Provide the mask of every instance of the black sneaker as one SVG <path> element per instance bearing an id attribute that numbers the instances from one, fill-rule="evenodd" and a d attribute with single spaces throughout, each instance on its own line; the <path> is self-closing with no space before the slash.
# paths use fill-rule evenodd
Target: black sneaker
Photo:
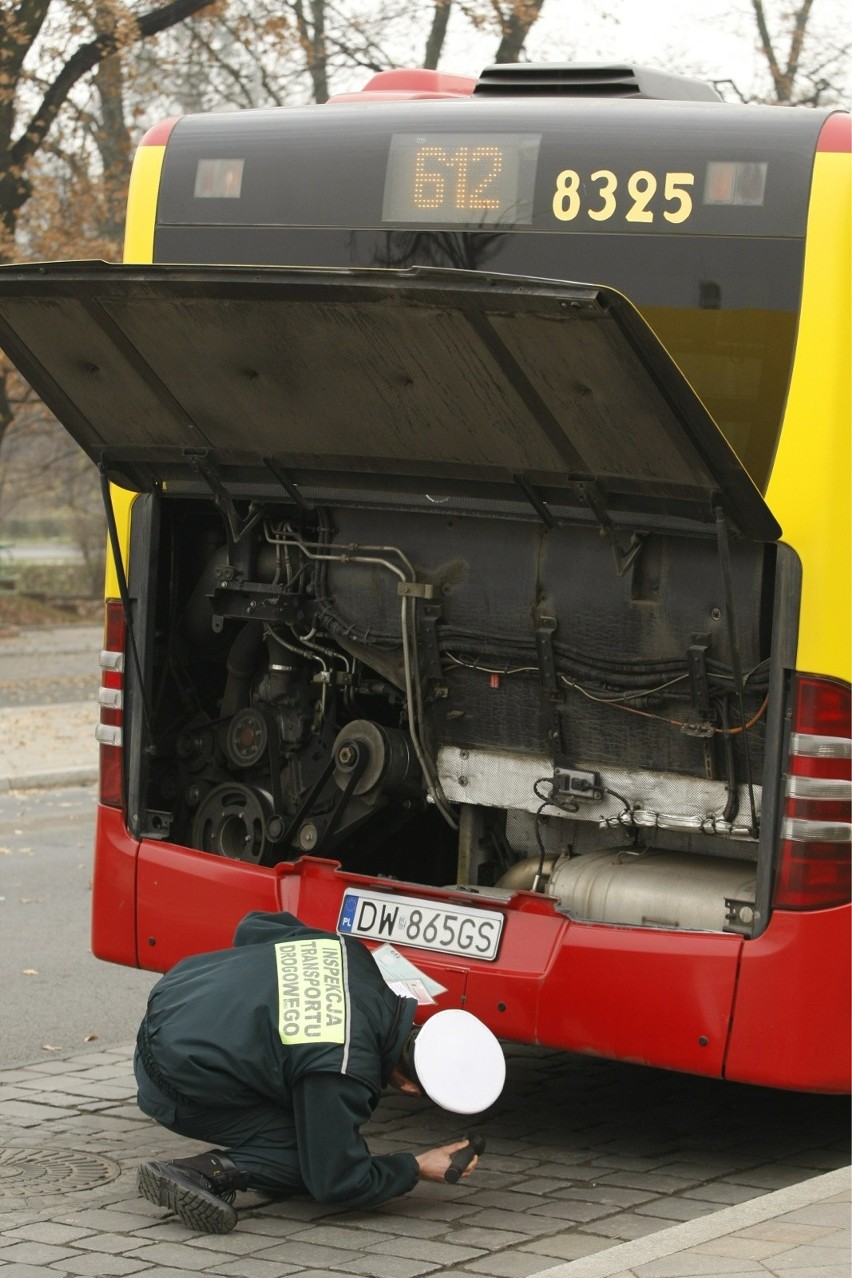
<path id="1" fill-rule="evenodd" d="M 245 1179 L 225 1156 L 216 1154 L 204 1154 L 193 1158 L 162 1162 L 153 1161 L 140 1165 L 137 1174 L 137 1187 L 140 1194 L 149 1201 L 170 1210 L 189 1228 L 198 1232 L 220 1234 L 230 1232 L 237 1223 L 238 1214 L 233 1205 L 236 1188 L 246 1188 Z"/>

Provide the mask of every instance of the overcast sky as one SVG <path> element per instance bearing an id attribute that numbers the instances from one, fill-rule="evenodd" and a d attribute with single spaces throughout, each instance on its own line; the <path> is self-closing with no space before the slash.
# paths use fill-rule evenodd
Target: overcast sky
<path id="1" fill-rule="evenodd" d="M 714 80 L 732 79 L 747 93 L 765 78 L 765 61 L 757 49 L 757 31 L 750 0 L 544 0 L 541 15 L 527 43 L 527 54 L 530 61 L 630 61 Z M 441 68 L 474 75 L 492 59 L 494 48 L 493 37 L 477 37 L 456 13 Z M 823 49 L 841 41 L 849 43 L 849 0 L 814 0 L 809 26 Z M 787 0 L 766 0 L 766 9 L 773 19 L 793 6 Z M 850 90 L 850 62 L 846 61 L 845 92 Z M 778 56 L 786 60 L 786 41 L 779 42 Z M 776 19 L 773 31 L 783 29 Z"/>

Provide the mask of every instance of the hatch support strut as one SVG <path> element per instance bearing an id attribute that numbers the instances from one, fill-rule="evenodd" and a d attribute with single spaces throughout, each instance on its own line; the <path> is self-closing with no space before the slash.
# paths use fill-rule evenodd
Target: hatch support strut
<path id="1" fill-rule="evenodd" d="M 250 514 L 245 520 L 241 519 L 231 495 L 222 481 L 212 461 L 208 458 L 206 450 L 184 449 L 183 454 L 195 471 L 204 480 L 211 492 L 215 504 L 225 517 L 232 543 L 239 543 L 264 516 L 265 508 L 262 504 L 250 509 Z M 313 508 L 301 495 L 289 475 L 274 459 L 265 456 L 262 460 L 265 466 L 298 507 L 308 514 Z"/>
<path id="2" fill-rule="evenodd" d="M 746 779 L 750 810 L 751 834 L 756 838 L 759 831 L 759 823 L 756 808 L 750 756 L 748 731 L 744 703 L 744 686 L 733 585 L 733 575 L 728 524 L 722 505 L 716 505 L 715 511 L 718 551 L 724 586 L 726 620 L 731 653 L 732 670 L 741 726 Z"/>

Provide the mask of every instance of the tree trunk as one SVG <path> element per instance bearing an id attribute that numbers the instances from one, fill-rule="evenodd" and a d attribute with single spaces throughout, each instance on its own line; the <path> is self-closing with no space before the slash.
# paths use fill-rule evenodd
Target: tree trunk
<path id="1" fill-rule="evenodd" d="M 296 19 L 300 41 L 304 53 L 306 66 L 311 80 L 314 102 L 323 104 L 329 97 L 327 54 L 325 39 L 325 0 L 310 0 L 311 22 L 306 16 L 303 0 L 295 0 L 292 6 Z"/>
<path id="2" fill-rule="evenodd" d="M 805 0 L 788 16 L 793 20 L 786 64 L 782 66 L 777 57 L 770 32 L 763 0 L 752 0 L 752 7 L 755 15 L 761 46 L 772 80 L 776 101 L 780 104 L 790 104 L 794 99 L 794 89 L 800 66 L 802 51 L 813 0 Z"/>
<path id="3" fill-rule="evenodd" d="M 100 120 L 95 132 L 95 140 L 101 159 L 103 172 L 104 206 L 103 233 L 109 240 L 122 243 L 127 190 L 131 160 L 131 137 L 126 123 L 124 107 L 124 70 L 121 54 L 115 54 L 102 60 L 95 69 L 95 82 L 101 106 Z M 105 0 L 98 0 L 95 19 L 96 27 L 99 33 L 114 34 L 115 14 L 113 6 Z"/>
<path id="4" fill-rule="evenodd" d="M 453 0 L 435 0 L 432 22 L 427 42 L 423 66 L 428 69 L 437 69 L 445 40 L 448 27 L 449 18 Z"/>
<path id="5" fill-rule="evenodd" d="M 495 63 L 511 63 L 518 62 L 529 31 L 538 19 L 544 0 L 512 0 L 510 13 L 506 16 L 501 15 L 502 38 L 495 57 Z"/>

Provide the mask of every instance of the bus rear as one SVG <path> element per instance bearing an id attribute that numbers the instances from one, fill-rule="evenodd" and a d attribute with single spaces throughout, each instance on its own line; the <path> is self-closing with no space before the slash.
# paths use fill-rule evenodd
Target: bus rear
<path id="1" fill-rule="evenodd" d="M 850 624 L 849 611 L 849 115 L 723 105 L 705 85 L 628 69 L 496 67 L 475 81 L 400 72 L 323 107 L 185 117 L 156 127 L 140 146 L 131 186 L 125 263 L 7 269 L 0 280 L 0 341 L 102 471 L 115 559 L 107 585 L 93 950 L 108 960 L 164 971 L 185 954 L 226 945 L 247 910 L 290 909 L 308 922 L 394 947 L 427 978 L 422 1011 L 464 1005 L 504 1038 L 758 1084 L 828 1092 L 849 1089 Z"/>

